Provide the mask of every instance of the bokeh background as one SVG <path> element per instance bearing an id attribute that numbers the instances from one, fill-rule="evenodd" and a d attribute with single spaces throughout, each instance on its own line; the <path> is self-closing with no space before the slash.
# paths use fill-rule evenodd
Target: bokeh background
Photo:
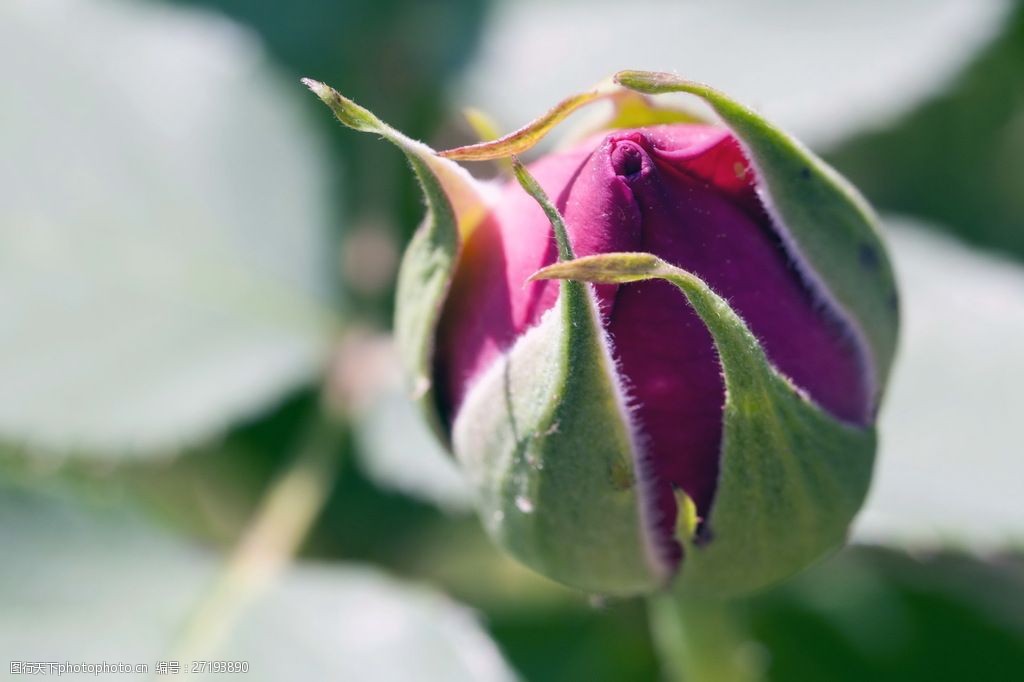
<path id="1" fill-rule="evenodd" d="M 212 659 L 250 661 L 249 680 L 654 680 L 661 676 L 642 602 L 601 600 L 565 590 L 513 564 L 489 544 L 471 513 L 467 489 L 404 400 L 388 337 L 396 261 L 423 208 L 400 154 L 378 140 L 343 129 L 297 81 L 307 75 L 329 83 L 404 131 L 441 148 L 473 140 L 460 110 L 479 106 L 507 131 L 620 68 L 669 70 L 717 85 L 795 133 L 860 186 L 882 214 L 904 296 L 904 333 L 892 391 L 883 410 L 877 478 L 848 548 L 779 587 L 734 604 L 698 637 L 711 681 L 715 658 L 736 661 L 752 680 L 1010 680 L 1024 671 L 1024 117 L 1024 2 L 1009 0 L 722 1 L 594 0 L 4 0 L 0 16 L 0 665 L 12 660 L 147 663 Z"/>

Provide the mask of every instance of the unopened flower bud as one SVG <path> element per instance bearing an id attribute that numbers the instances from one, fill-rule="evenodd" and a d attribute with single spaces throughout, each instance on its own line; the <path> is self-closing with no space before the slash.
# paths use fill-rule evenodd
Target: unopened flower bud
<path id="1" fill-rule="evenodd" d="M 858 194 L 822 162 L 751 111 L 708 88 L 663 74 L 621 72 L 617 83 L 648 94 L 682 90 L 706 99 L 722 120 L 715 123 L 641 114 L 524 167 L 515 162 L 516 177 L 494 192 L 468 179 L 451 161 L 402 138 L 384 135 L 404 148 L 424 184 L 432 212 L 406 254 L 400 278 L 397 330 L 427 413 L 476 487 L 482 520 L 498 543 L 546 576 L 591 591 L 615 594 L 641 593 L 674 583 L 677 589 L 723 594 L 753 589 L 787 576 L 840 543 L 868 488 L 875 446 L 874 420 L 892 359 L 897 325 L 895 283 L 870 211 Z M 443 153 L 450 158 L 492 158 L 522 151 L 572 108 L 597 97 L 625 95 L 622 87 L 607 87 L 570 99 L 537 122 L 500 140 Z M 363 121 L 354 109 L 340 117 Z"/>

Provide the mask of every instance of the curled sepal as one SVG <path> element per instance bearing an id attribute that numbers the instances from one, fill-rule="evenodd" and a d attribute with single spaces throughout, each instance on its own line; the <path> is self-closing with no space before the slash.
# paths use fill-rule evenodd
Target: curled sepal
<path id="1" fill-rule="evenodd" d="M 459 160 L 480 161 L 504 158 L 524 152 L 532 147 L 559 123 L 576 110 L 590 103 L 607 98 L 621 90 L 609 81 L 603 81 L 586 92 L 572 95 L 564 99 L 543 115 L 520 128 L 497 139 L 451 149 L 440 152 L 441 156 L 451 159 Z"/>
<path id="2" fill-rule="evenodd" d="M 592 288 L 580 282 L 562 282 L 557 303 L 478 379 L 467 395 L 453 425 L 453 448 L 477 493 L 477 500 L 484 525 L 499 545 L 546 576 L 586 591 L 622 595 L 648 592 L 666 584 L 670 570 L 652 548 L 641 502 L 635 436 L 623 393 L 601 324 Z M 572 256 L 561 217 L 532 177 L 518 162 L 514 162 L 516 175 L 525 189 L 539 201 L 553 223 L 562 258 Z"/>
<path id="3" fill-rule="evenodd" d="M 788 576 L 844 541 L 848 525 L 867 494 L 876 443 L 874 428 L 857 428 L 838 421 L 811 402 L 770 364 L 760 344 L 734 310 L 697 277 L 646 253 L 611 253 L 550 265 L 533 276 L 540 279 L 568 279 L 598 283 L 624 283 L 652 279 L 664 279 L 679 288 L 712 335 L 724 374 L 726 390 L 720 472 L 716 496 L 699 543 L 688 543 L 676 585 L 680 591 L 725 595 L 752 590 Z"/>
<path id="4" fill-rule="evenodd" d="M 488 142 L 499 138 L 501 134 L 496 122 L 485 112 L 476 108 L 470 107 L 463 110 L 463 114 L 466 121 L 481 142 Z M 511 174 L 512 167 L 510 159 L 506 158 L 494 159 L 494 160 L 499 169 L 505 173 Z"/>
<path id="5" fill-rule="evenodd" d="M 850 328 L 860 339 L 870 366 L 876 404 L 889 376 L 895 350 L 898 328 L 898 301 L 894 276 L 870 207 L 853 186 L 801 144 L 740 103 L 707 86 L 669 74 L 639 71 L 622 71 L 614 76 L 616 83 L 645 94 L 680 92 L 691 93 L 706 101 L 740 141 L 754 168 L 761 197 L 784 239 L 789 254 L 816 291 L 843 313 Z"/>
<path id="6" fill-rule="evenodd" d="M 423 190 L 428 210 L 426 218 L 412 239 L 404 255 L 398 277 L 395 319 L 395 338 L 406 376 L 411 378 L 411 390 L 435 431 L 445 443 L 448 439 L 440 424 L 433 395 L 431 365 L 437 321 L 449 286 L 461 243 L 484 216 L 490 201 L 485 188 L 455 163 L 441 157 L 427 145 L 407 137 L 329 86 L 311 79 L 303 79 L 303 83 L 328 105 L 340 122 L 353 129 L 379 135 L 401 149 L 405 154 Z"/>

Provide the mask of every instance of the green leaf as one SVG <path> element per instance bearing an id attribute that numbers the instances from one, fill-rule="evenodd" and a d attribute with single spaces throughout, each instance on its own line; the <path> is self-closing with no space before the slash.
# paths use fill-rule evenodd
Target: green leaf
<path id="1" fill-rule="evenodd" d="M 368 478 L 382 488 L 397 490 L 417 499 L 435 504 L 446 512 L 469 512 L 473 509 L 471 491 L 456 463 L 432 435 L 420 412 L 405 393 L 396 350 L 389 337 L 369 335 L 361 338 L 350 338 L 336 367 L 339 389 L 344 394 L 342 410 L 351 417 L 351 426 L 357 446 L 354 455 Z"/>
<path id="2" fill-rule="evenodd" d="M 618 83 L 646 94 L 686 92 L 704 99 L 739 139 L 755 169 L 762 198 L 802 275 L 814 283 L 816 292 L 833 303 L 869 352 L 877 405 L 889 376 L 895 351 L 898 328 L 898 299 L 895 280 L 872 210 L 852 185 L 795 140 L 749 109 L 712 88 L 665 73 L 622 71 L 615 76 Z"/>
<path id="3" fill-rule="evenodd" d="M 1024 470 L 1020 418 L 1024 411 L 1024 354 L 1020 353 L 1024 332 L 1024 267 L 1015 261 L 973 249 L 942 234 L 942 228 L 888 215 L 885 219 L 905 305 L 900 357 L 879 423 L 880 447 L 871 493 L 854 528 L 854 539 L 917 548 L 956 546 L 987 553 L 1008 546 L 1024 546 L 1024 506 L 1014 501 L 1024 499 Z"/>
<path id="4" fill-rule="evenodd" d="M 733 604 L 733 615 L 749 635 L 753 648 L 762 650 L 769 681 L 806 680 L 904 682 L 911 680 L 1001 680 L 1024 668 L 1024 557 L 1017 551 L 987 558 L 947 552 L 907 552 L 873 547 L 851 547 L 786 584 Z"/>
<path id="5" fill-rule="evenodd" d="M 447 512 L 455 513 L 472 511 L 472 496 L 463 475 L 449 455 L 435 439 L 416 408 L 407 396 L 398 391 L 388 391 L 378 396 L 373 406 L 353 426 L 358 445 L 356 456 L 366 476 L 381 488 L 397 490 L 417 499 L 432 503 Z"/>
<path id="6" fill-rule="evenodd" d="M 326 82 L 342 82 L 346 93 L 416 140 L 435 133 L 447 120 L 447 83 L 465 66 L 476 45 L 477 36 L 489 3 L 485 0 L 446 0 L 425 4 L 419 0 L 299 0 L 295 2 L 253 2 L 249 0 L 169 0 L 174 3 L 202 8 L 207 14 L 232 17 L 230 31 L 257 42 L 273 63 L 271 70 L 290 81 L 311 73 Z M 367 223 L 390 225 L 405 244 L 422 215 L 420 192 L 400 155 L 384 153 L 374 139 L 329 131 L 332 121 L 327 117 L 311 115 L 305 122 L 319 131 L 328 131 L 323 141 L 339 171 L 326 178 L 334 205 L 354 222 L 335 226 L 344 232 Z M 379 309 L 390 309 L 390 299 L 359 300 L 360 307 L 370 304 Z M 284 99 L 302 94 L 291 88 L 280 95 Z"/>
<path id="7" fill-rule="evenodd" d="M 529 119 L 562 95 L 631 63 L 649 69 L 676 70 L 702 82 L 713 83 L 745 102 L 751 102 L 799 138 L 820 148 L 858 131 L 883 126 L 925 98 L 946 88 L 954 74 L 995 34 L 1013 2 L 998 0 L 863 0 L 859 2 L 787 0 L 769 2 L 666 2 L 662 0 L 561 0 L 519 0 L 492 3 L 476 56 L 459 83 L 460 98 L 497 114 L 506 125 Z M 921 158 L 930 163 L 950 126 L 946 124 L 921 149 Z M 1005 80 L 993 94 L 1005 102 L 1024 89 Z M 893 155 L 891 146 L 878 150 L 881 163 Z M 974 135 L 958 135 L 954 144 L 968 144 Z"/>
<path id="8" fill-rule="evenodd" d="M 667 570 L 650 546 L 637 472 L 635 436 L 591 288 L 579 282 L 563 282 L 556 305 L 479 378 L 467 395 L 453 426 L 454 451 L 477 492 L 478 508 L 486 529 L 504 549 L 546 576 L 581 589 L 608 594 L 629 594 L 654 590 L 668 579 Z M 513 162 L 519 182 L 542 206 L 552 223 L 562 259 L 573 256 L 561 217 L 546 195 L 521 164 Z"/>
<path id="9" fill-rule="evenodd" d="M 760 344 L 737 314 L 699 278 L 646 253 L 620 253 L 591 256 L 542 268 L 534 277 L 570 279 L 599 283 L 625 283 L 655 278 L 666 280 L 678 287 L 708 328 L 714 340 L 725 378 L 724 432 L 718 489 L 707 523 L 713 537 L 706 543 L 688 545 L 676 587 L 682 592 L 728 594 L 755 589 L 788 576 L 844 541 L 849 523 L 863 501 L 870 480 L 875 444 L 874 429 L 858 429 L 842 424 L 813 404 L 770 364 Z"/>
<path id="10" fill-rule="evenodd" d="M 860 188 L 876 206 L 887 211 L 926 218 L 933 228 L 945 230 L 977 245 L 1003 250 L 1024 261 L 1024 193 L 1020 189 L 1024 171 L 1024 9 L 1024 1 L 1001 3 L 975 3 L 1001 5 L 1011 9 L 995 39 L 940 92 L 892 124 L 863 130 L 834 146 L 825 156 Z"/>
<path id="11" fill-rule="evenodd" d="M 8 442 L 27 443 L 34 454 L 104 458 L 169 455 L 223 433 L 238 421 L 261 413 L 322 374 L 337 329 L 326 160 L 299 107 L 275 77 L 258 46 L 222 18 L 154 3 L 68 2 L 59 8 L 34 2 L 0 3 L 0 43 L 11 57 L 0 62 L 0 86 L 4 123 L 0 130 L 4 161 L 0 170 L 0 371 L 6 387 L 0 399 L 0 432 Z"/>
<path id="12" fill-rule="evenodd" d="M 450 282 L 461 242 L 483 217 L 489 202 L 484 186 L 478 183 L 460 166 L 439 156 L 427 146 L 411 139 L 384 123 L 370 112 L 323 83 L 307 78 L 302 81 L 332 110 L 339 121 L 355 130 L 377 134 L 398 147 L 406 156 L 422 188 L 427 204 L 428 214 L 405 251 L 399 273 L 396 298 L 395 335 L 402 363 L 410 380 L 412 394 L 442 443 L 448 441 L 440 422 L 432 386 L 432 363 L 435 329 Z"/>
<path id="13" fill-rule="evenodd" d="M 219 557 L 149 526 L 119 509 L 83 507 L 62 496 L 2 488 L 0 492 L 0 538 L 6 553 L 0 569 L 0 658 L 11 660 L 147 663 L 151 675 L 157 661 L 170 659 L 181 628 L 218 577 Z M 233 630 L 210 652 L 209 659 L 247 661 L 251 670 L 243 677 L 254 680 L 463 680 L 512 681 L 516 677 L 470 611 L 426 587 L 403 583 L 371 567 L 354 564 L 299 564 L 290 567 L 240 615 Z M 197 679 L 223 679 L 222 675 L 188 675 Z M 150 679 L 141 675 L 124 679 Z"/>

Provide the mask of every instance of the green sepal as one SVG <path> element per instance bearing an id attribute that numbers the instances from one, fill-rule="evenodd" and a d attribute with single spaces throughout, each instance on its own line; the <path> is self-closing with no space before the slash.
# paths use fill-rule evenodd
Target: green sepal
<path id="1" fill-rule="evenodd" d="M 529 150 L 571 114 L 583 107 L 604 100 L 611 101 L 612 107 L 609 117 L 596 123 L 584 123 L 563 137 L 558 146 L 575 143 L 591 135 L 617 129 L 681 123 L 705 123 L 703 119 L 689 111 L 658 105 L 649 98 L 619 86 L 606 79 L 587 91 L 567 97 L 539 117 L 510 133 L 499 137 L 495 124 L 480 111 L 473 109 L 465 111 L 467 119 L 482 141 L 477 143 L 440 151 L 441 156 L 456 160 L 502 160 Z"/>
<path id="2" fill-rule="evenodd" d="M 608 97 L 612 105 L 608 116 L 595 120 L 585 120 L 571 127 L 558 141 L 556 149 L 568 149 L 595 135 L 616 130 L 640 128 L 649 126 L 679 124 L 708 124 L 708 122 L 692 112 L 660 104 L 652 98 L 621 87 Z"/>
<path id="3" fill-rule="evenodd" d="M 499 545 L 543 575 L 574 587 L 602 594 L 625 595 L 650 592 L 667 584 L 670 569 L 661 563 L 650 546 L 636 467 L 636 450 L 633 429 L 591 287 L 580 282 L 562 282 L 556 304 L 475 382 L 462 404 L 453 427 L 453 450 L 477 492 L 477 502 L 484 525 Z M 552 222 L 562 259 L 573 256 L 560 215 L 534 180 L 516 159 L 512 161 L 516 175 L 526 191 L 536 198 Z"/>
<path id="4" fill-rule="evenodd" d="M 803 275 L 809 277 L 840 311 L 844 312 L 869 351 L 877 404 L 889 377 L 895 351 L 898 331 L 898 299 L 895 278 L 871 208 L 855 188 L 824 162 L 797 141 L 748 108 L 709 86 L 685 80 L 671 74 L 637 71 L 622 71 L 614 76 L 616 83 L 645 94 L 683 92 L 695 95 L 706 101 L 740 141 L 754 167 L 765 206 L 782 229 L 784 239 L 792 243 L 791 254 L 803 268 Z"/>
<path id="5" fill-rule="evenodd" d="M 421 186 L 427 205 L 427 215 L 411 240 L 403 256 L 398 276 L 394 326 L 396 343 L 412 396 L 422 410 L 436 434 L 445 445 L 449 444 L 448 435 L 441 422 L 433 389 L 432 365 L 436 328 L 458 256 L 461 243 L 485 214 L 489 201 L 483 186 L 455 163 L 441 157 L 427 145 L 409 138 L 327 85 L 311 79 L 303 79 L 303 83 L 327 104 L 340 122 L 353 129 L 379 135 L 399 148 L 406 156 Z"/>
<path id="6" fill-rule="evenodd" d="M 864 500 L 871 477 L 876 441 L 874 427 L 858 428 L 840 422 L 818 407 L 771 365 L 760 343 L 729 304 L 697 277 L 646 253 L 611 253 L 554 264 L 538 272 L 535 278 L 553 278 L 600 283 L 623 283 L 662 278 L 678 287 L 711 333 L 722 365 L 726 388 L 720 473 L 714 501 L 706 522 L 711 537 L 700 543 L 688 542 L 675 587 L 683 593 L 729 595 L 749 591 L 783 579 L 844 542 L 849 524 Z"/>
<path id="7" fill-rule="evenodd" d="M 587 91 L 566 97 L 543 115 L 512 132 L 498 138 L 442 151 L 440 155 L 449 159 L 477 161 L 501 159 L 522 153 L 532 147 L 558 124 L 575 111 L 588 104 L 615 96 L 622 90 L 606 79 Z"/>
<path id="8" fill-rule="evenodd" d="M 708 122 L 691 111 L 657 104 L 653 99 L 631 90 L 623 89 L 612 96 L 613 109 L 609 118 L 594 129 L 591 134 L 604 131 L 638 128 L 658 125 L 681 124 L 704 124 Z"/>

